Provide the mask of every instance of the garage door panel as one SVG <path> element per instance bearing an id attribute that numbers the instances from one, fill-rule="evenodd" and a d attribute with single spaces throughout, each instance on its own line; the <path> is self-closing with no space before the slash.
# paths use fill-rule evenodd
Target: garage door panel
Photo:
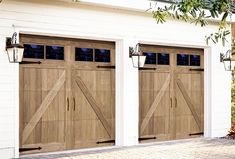
<path id="1" fill-rule="evenodd" d="M 42 142 L 41 137 L 42 131 L 41 133 L 42 129 L 42 125 L 41 122 L 38 122 L 36 126 L 35 127 L 35 128 L 31 133 L 25 142 L 24 145 L 32 144 L 36 143 L 40 143 Z M 29 123 L 24 123 L 24 128 L 27 124 Z"/>
<path id="2" fill-rule="evenodd" d="M 95 128 L 96 132 L 95 137 L 97 137 L 93 140 L 97 142 L 98 141 L 103 141 L 107 140 L 114 139 L 113 133 L 115 133 L 111 131 L 111 136 L 112 134 L 111 138 L 105 129 L 103 129 L 103 127 L 102 123 L 98 120 L 97 119 Z M 108 119 L 107 120 L 109 124 L 110 122 L 110 126 L 112 124 L 112 120 Z"/>
<path id="3" fill-rule="evenodd" d="M 141 137 L 146 136 L 155 135 L 154 130 L 154 117 L 149 117 L 151 118 L 144 117 L 146 118 L 142 118 L 140 121 L 142 124 L 143 122 L 143 120 L 147 118 L 148 119 L 148 123 L 143 132 L 143 130 L 142 129 L 142 133 L 140 129 L 141 135 Z"/>
<path id="4" fill-rule="evenodd" d="M 165 90 L 165 93 L 162 98 L 160 102 L 159 101 L 159 106 L 157 107 L 155 113 L 154 111 L 154 115 L 155 117 L 159 116 L 162 116 L 169 117 L 170 113 L 170 107 L 171 103 L 170 98 L 170 88 L 167 88 L 166 92 Z"/>
<path id="5" fill-rule="evenodd" d="M 177 81 L 177 88 L 178 92 L 176 97 L 177 101 L 176 118 L 178 118 L 176 123 L 176 133 L 180 134 L 181 133 L 187 135 L 184 137 L 189 137 L 189 133 L 190 134 L 197 132 L 201 132 L 203 129 L 202 123 L 203 119 L 201 118 L 203 106 L 201 95 L 203 95 L 203 93 L 199 91 L 198 91 L 201 87 L 200 81 L 201 83 L 201 81 L 197 74 L 191 74 L 190 77 L 191 75 L 190 79 L 188 75 L 184 74 L 183 75 L 179 75 Z M 180 139 L 183 136 L 181 135 Z M 181 131 L 184 130 L 183 132 Z"/>
<path id="6" fill-rule="evenodd" d="M 75 85 L 73 86 L 75 86 L 75 90 L 73 91 L 74 95 L 73 101 L 70 102 L 74 102 L 71 107 L 70 109 L 73 109 L 73 110 L 76 115 L 73 116 L 73 120 L 84 120 L 91 119 L 95 120 L 97 119 L 97 115 L 96 117 L 95 113 L 90 106 L 89 102 L 88 101 L 81 90 Z M 75 110 L 74 111 L 74 106 L 75 106 Z"/>
<path id="7" fill-rule="evenodd" d="M 96 92 L 96 72 L 92 70 L 77 70 L 73 71 L 76 73 L 73 76 L 75 80 L 77 76 L 78 77 L 82 79 L 81 80 L 85 82 L 87 88 L 91 91 L 91 92 L 93 96 Z"/>
<path id="8" fill-rule="evenodd" d="M 198 126 L 195 121 L 194 117 L 192 115 L 190 118 L 190 123 L 194 123 L 195 124 L 190 124 L 190 133 L 196 133 L 200 132 L 200 130 Z"/>
<path id="9" fill-rule="evenodd" d="M 191 115 L 191 113 L 189 107 L 188 108 L 187 103 L 181 93 L 179 89 L 177 87 L 176 96 L 177 101 L 176 106 L 176 116 L 185 115 Z"/>
<path id="10" fill-rule="evenodd" d="M 64 131 L 64 121 L 50 121 L 42 122 L 44 121 L 39 121 L 32 132 L 30 134 L 28 138 L 24 144 L 23 143 L 24 147 L 28 147 L 26 146 L 30 144 L 35 144 L 35 143 L 39 144 L 43 144 L 55 142 L 64 142 L 64 138 L 62 134 L 64 134 L 65 133 L 60 133 Z"/>
<path id="11" fill-rule="evenodd" d="M 154 87 L 153 88 L 154 84 L 153 82 L 154 80 L 154 73 L 150 72 L 145 72 L 141 71 L 140 78 L 141 83 L 140 88 L 141 92 L 142 90 L 143 92 L 152 90 Z"/>
<path id="12" fill-rule="evenodd" d="M 65 142 L 61 140 L 62 132 L 61 128 L 64 124 L 63 114 L 65 114 L 61 112 L 64 111 L 64 98 L 65 100 L 64 83 L 65 74 L 64 70 L 55 69 L 51 69 L 47 70 L 43 69 L 27 67 L 26 66 L 21 68 L 24 73 L 21 77 L 21 81 L 28 86 L 21 87 L 20 91 L 22 96 L 20 103 L 21 103 L 21 109 L 24 114 L 21 118 L 21 121 L 24 126 L 21 129 L 21 143 L 24 148 L 29 144 L 38 144 L 56 142 Z M 49 78 L 50 75 L 53 75 L 53 77 Z M 24 74 L 31 74 L 29 76 Z M 63 71 L 63 74 L 59 73 Z M 48 82 L 48 85 L 44 82 Z M 46 79 L 44 81 L 41 79 Z M 62 124 L 59 123 L 62 122 Z"/>
<path id="13" fill-rule="evenodd" d="M 140 103 L 141 104 L 140 111 L 141 113 L 140 114 L 141 118 L 144 118 L 146 115 L 150 107 L 154 100 L 154 96 L 153 93 L 154 95 L 153 91 L 151 92 L 152 91 L 147 92 L 141 91 L 141 99 L 145 98 L 144 99 L 146 100 L 141 100 Z"/>
<path id="14" fill-rule="evenodd" d="M 41 136 L 41 142 L 45 144 L 47 143 L 60 142 L 58 141 L 63 142 L 65 141 L 63 140 L 59 140 L 59 136 L 64 133 L 64 130 L 62 129 L 62 130 L 61 129 L 60 128 L 61 125 L 62 127 L 63 128 L 64 121 L 60 122 L 62 121 L 44 121 L 40 124 L 42 125 Z M 61 131 L 60 130 L 59 132 L 60 129 Z"/>
<path id="15" fill-rule="evenodd" d="M 66 103 L 65 100 L 65 92 L 58 92 L 56 97 L 52 100 L 51 104 L 50 104 L 45 112 L 42 116 L 42 121 L 57 121 L 64 120 L 65 116 L 64 112 L 65 112 L 66 109 L 65 104 Z M 47 93 L 48 95 L 48 92 Z"/>
<path id="16" fill-rule="evenodd" d="M 76 108 L 78 105 L 78 110 L 74 111 L 74 120 L 81 121 L 81 124 L 75 125 L 76 129 L 80 129 L 80 134 L 81 138 L 76 137 L 75 142 L 77 146 L 79 145 L 83 147 L 86 147 L 90 145 L 97 146 L 97 141 L 109 140 L 114 139 L 114 121 L 113 123 L 114 115 L 114 108 L 113 106 L 114 102 L 113 89 L 112 91 L 113 85 L 112 76 L 115 74 L 109 70 L 101 70 L 96 71 L 88 70 L 77 70 L 73 72 L 75 73 L 73 81 L 74 86 L 73 92 L 76 102 Z M 81 144 L 80 140 L 84 140 L 83 141 L 88 144 Z M 81 118 L 77 118 L 78 114 L 76 113 L 80 114 Z"/>
<path id="17" fill-rule="evenodd" d="M 154 117 L 154 124 L 155 122 L 156 126 L 154 126 L 154 132 L 156 132 L 156 134 L 167 134 L 168 132 L 168 125 L 167 121 L 168 122 L 165 117 L 166 116 L 156 116 L 158 117 Z"/>
<path id="18" fill-rule="evenodd" d="M 139 128 L 140 126 L 140 137 L 142 137 L 141 130 L 144 122 L 148 121 L 150 123 L 146 124 L 146 130 L 143 131 L 145 136 L 149 136 L 150 132 L 153 132 L 159 141 L 164 140 L 188 138 L 196 135 L 188 135 L 190 134 L 203 132 L 204 114 L 203 116 L 204 106 L 204 101 L 203 97 L 204 92 L 203 87 L 204 87 L 203 66 L 203 49 L 183 48 L 163 46 L 141 45 L 141 50 L 145 53 L 151 52 L 151 54 L 157 54 L 154 62 L 150 64 L 146 64 L 145 67 L 154 67 L 158 69 L 155 71 L 140 71 L 140 117 Z M 170 77 L 170 81 L 168 86 L 164 89 L 164 93 L 158 101 L 155 109 L 152 116 L 146 118 L 152 103 L 156 100 L 156 96 L 161 92 L 162 87 L 167 80 L 168 74 Z M 169 55 L 169 65 L 165 65 L 159 64 L 158 55 L 163 53 Z M 148 55 L 147 58 L 154 60 L 153 56 Z M 155 130 L 150 130 L 152 125 Z"/>
<path id="19" fill-rule="evenodd" d="M 169 122 L 165 122 L 165 120 L 169 120 L 170 92 L 170 77 L 169 72 L 146 72 L 142 71 L 140 74 L 141 79 L 140 84 L 141 82 L 140 88 L 142 88 L 140 91 L 140 105 L 141 103 L 140 112 L 140 135 L 141 137 L 152 136 L 157 136 L 163 132 L 168 131 L 169 125 L 168 126 Z"/>
<path id="20" fill-rule="evenodd" d="M 106 68 L 98 69 L 97 65 L 115 65 L 115 44 L 112 42 L 108 42 L 91 40 L 71 39 L 43 36 L 25 35 L 21 34 L 20 39 L 23 44 L 27 44 L 27 47 L 30 51 L 25 54 L 24 61 L 38 61 L 38 51 L 40 51 L 41 64 L 21 64 L 20 69 L 20 148 L 35 148 L 36 145 L 43 148 L 40 150 L 35 150 L 24 152 L 22 154 L 62 150 L 78 148 L 100 146 L 95 143 L 99 140 L 114 140 L 115 136 L 115 71 Z M 48 51 L 48 46 L 57 46 L 62 49 L 58 52 L 65 58 L 58 58 L 56 48 L 53 48 Z M 92 56 L 91 60 L 86 60 L 87 55 L 84 54 L 87 48 L 90 48 L 89 52 Z M 82 78 L 79 81 L 82 88 L 77 86 L 74 79 L 77 77 Z M 51 54 L 50 59 L 47 58 L 48 53 Z M 113 145 L 112 144 L 102 144 L 100 145 Z"/>

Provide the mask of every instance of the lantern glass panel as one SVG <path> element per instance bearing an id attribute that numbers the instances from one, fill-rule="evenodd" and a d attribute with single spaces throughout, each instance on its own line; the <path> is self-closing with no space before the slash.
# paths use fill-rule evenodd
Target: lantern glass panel
<path id="1" fill-rule="evenodd" d="M 132 62 L 134 67 L 137 68 L 138 68 L 138 56 L 137 55 L 133 55 L 132 58 Z"/>
<path id="2" fill-rule="evenodd" d="M 226 71 L 230 71 L 231 69 L 231 61 L 229 60 L 224 60 L 224 67 Z"/>
<path id="3" fill-rule="evenodd" d="M 23 57 L 24 48 L 12 47 L 8 48 L 7 47 L 7 51 L 9 62 L 14 63 L 12 62 L 18 63 L 16 62 L 21 62 Z"/>
<path id="4" fill-rule="evenodd" d="M 144 67 L 145 62 L 146 58 L 146 56 L 140 55 L 139 58 L 139 67 Z"/>
<path id="5" fill-rule="evenodd" d="M 146 56 L 140 55 L 133 55 L 132 58 L 133 65 L 135 68 L 144 67 Z"/>

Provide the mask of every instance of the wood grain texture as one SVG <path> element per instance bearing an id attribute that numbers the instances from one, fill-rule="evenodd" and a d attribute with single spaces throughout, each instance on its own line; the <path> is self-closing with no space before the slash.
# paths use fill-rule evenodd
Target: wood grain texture
<path id="1" fill-rule="evenodd" d="M 115 71 L 104 68 L 97 68 L 98 65 L 106 66 L 115 65 L 115 43 L 111 42 L 79 39 L 56 37 L 29 35 L 21 34 L 20 39 L 21 43 L 26 44 L 52 45 L 64 47 L 64 60 L 55 60 L 46 58 L 46 51 L 44 59 L 30 58 L 25 58 L 24 61 L 41 61 L 41 65 L 29 64 L 21 64 L 20 67 L 20 147 L 29 147 L 35 145 L 42 147 L 42 151 L 32 151 L 24 152 L 24 154 L 75 149 L 109 145 L 113 144 L 97 144 L 97 141 L 111 140 L 115 140 Z M 93 55 L 93 62 L 75 61 L 75 48 L 84 48 L 105 49 L 110 50 L 110 55 L 111 59 L 110 63 L 106 62 L 95 62 L 95 52 Z M 79 75 L 89 90 L 95 100 L 96 104 L 98 103 L 100 111 L 105 119 L 102 123 L 100 119 L 95 112 L 81 90 L 77 86 L 74 75 Z M 55 86 L 63 72 L 65 72 L 65 79 L 63 85 L 55 97 L 49 97 L 51 102 L 47 99 L 48 95 Z M 43 101 L 48 103 L 47 109 L 43 106 L 43 110 L 39 110 Z M 102 125 L 106 124 L 106 128 Z"/>
<path id="2" fill-rule="evenodd" d="M 141 44 L 141 51 L 145 52 L 158 53 L 168 53 L 170 58 L 170 65 L 161 65 L 149 64 L 145 67 L 157 67 L 157 71 L 140 71 L 140 82 L 139 86 L 140 90 L 140 106 L 139 110 L 140 114 L 139 123 L 139 133 L 140 137 L 155 136 L 157 141 L 166 140 L 189 138 L 197 136 L 189 136 L 189 134 L 200 132 L 203 132 L 204 116 L 204 83 L 203 72 L 196 71 L 204 68 L 204 55 L 202 49 L 188 48 L 184 48 L 163 46 L 147 45 Z M 148 118 L 147 125 L 143 131 L 143 120 L 147 121 L 145 118 L 146 114 L 149 113 L 150 108 L 161 88 L 166 80 L 166 75 L 169 75 L 171 79 L 170 80 L 169 87 L 159 103 L 152 116 Z M 200 55 L 200 66 L 181 66 L 177 65 L 177 54 Z M 177 79 L 180 79 L 188 96 L 188 100 L 186 101 L 184 96 L 177 83 Z M 198 115 L 199 120 L 196 121 L 193 114 L 187 104 L 191 102 L 193 105 L 193 111 Z M 190 71 L 190 69 L 197 69 L 194 71 Z M 198 123 L 201 125 L 199 129 Z M 149 142 L 147 140 L 141 142 Z"/>
<path id="3" fill-rule="evenodd" d="M 53 100 L 63 85 L 65 81 L 65 71 L 64 71 L 58 80 L 50 91 L 45 98 L 39 107 L 36 112 L 30 120 L 28 124 L 25 127 L 22 133 L 22 143 L 25 143 L 31 133 L 35 127 L 42 116 L 48 108 L 50 104 Z"/>
<path id="4" fill-rule="evenodd" d="M 101 106 L 102 108 L 102 105 L 95 100 L 95 99 L 88 88 L 87 88 L 85 84 L 80 77 L 77 76 L 76 79 L 76 83 L 79 88 L 80 88 L 87 100 L 90 104 L 95 113 L 99 119 L 109 135 L 110 137 L 111 135 L 111 127 L 108 122 L 105 118 L 100 109 Z"/>
<path id="5" fill-rule="evenodd" d="M 170 81 L 170 75 L 168 75 L 168 76 L 165 81 L 165 82 L 162 86 L 159 92 L 156 96 L 153 103 L 151 105 L 149 110 L 148 111 L 141 124 L 140 131 L 140 133 L 143 133 L 150 119 L 154 113 L 154 112 L 158 106 L 162 98 L 165 93 L 167 88 L 169 87 Z"/>
<path id="6" fill-rule="evenodd" d="M 187 104 L 197 124 L 200 130 L 202 130 L 201 123 L 200 119 L 195 109 L 194 103 L 193 105 L 191 98 L 190 100 L 190 97 L 187 92 L 181 80 L 179 79 L 177 79 L 177 84 Z"/>

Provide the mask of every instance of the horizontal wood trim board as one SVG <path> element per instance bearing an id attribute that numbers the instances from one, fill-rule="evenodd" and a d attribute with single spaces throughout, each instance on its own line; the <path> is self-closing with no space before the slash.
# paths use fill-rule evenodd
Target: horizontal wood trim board
<path id="1" fill-rule="evenodd" d="M 152 104 L 150 108 L 142 122 L 140 131 L 141 133 L 141 135 L 144 131 L 148 123 L 154 112 L 158 106 L 162 98 L 166 91 L 166 90 L 170 83 L 170 77 L 171 79 L 170 75 L 168 75 L 165 82 L 164 83 L 161 88 L 159 92 L 156 96 L 153 103 Z"/>
<path id="2" fill-rule="evenodd" d="M 65 81 L 65 71 L 64 71 L 57 81 L 53 87 L 42 102 L 41 104 L 33 116 L 30 120 L 29 122 L 24 129 L 22 135 L 22 143 L 25 143 L 31 133 L 35 127 L 42 116 L 45 112 L 49 106 L 50 104 L 56 96 L 59 91 L 63 85 Z"/>
<path id="3" fill-rule="evenodd" d="M 103 115 L 100 109 L 100 106 L 101 104 L 97 102 L 93 96 L 92 97 L 91 91 L 87 88 L 85 84 L 79 76 L 76 76 L 76 77 L 75 81 L 77 85 L 80 89 L 91 106 L 97 116 L 101 122 L 107 132 L 110 137 L 111 137 L 111 127 L 108 122 Z"/>
<path id="4" fill-rule="evenodd" d="M 195 109 L 194 110 L 194 106 L 192 102 L 191 103 L 192 99 L 191 101 L 190 97 L 187 92 L 181 80 L 179 79 L 177 79 L 177 84 L 187 104 L 197 124 L 199 128 L 199 130 L 202 130 L 199 117 Z"/>

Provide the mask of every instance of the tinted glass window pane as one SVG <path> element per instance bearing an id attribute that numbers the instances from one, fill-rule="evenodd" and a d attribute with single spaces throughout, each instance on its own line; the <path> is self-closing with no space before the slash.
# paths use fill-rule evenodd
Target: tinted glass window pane
<path id="1" fill-rule="evenodd" d="M 64 47 L 58 46 L 46 46 L 46 59 L 62 60 L 64 60 Z"/>
<path id="2" fill-rule="evenodd" d="M 40 59 L 44 59 L 44 47 L 43 45 L 31 44 L 24 44 L 24 53 L 23 57 L 26 58 L 33 58 Z"/>
<path id="3" fill-rule="evenodd" d="M 190 55 L 190 66 L 200 66 L 200 55 Z"/>
<path id="4" fill-rule="evenodd" d="M 146 56 L 145 64 L 156 64 L 156 53 L 146 52 L 145 52 L 142 54 Z"/>
<path id="5" fill-rule="evenodd" d="M 93 61 L 93 49 L 91 48 L 76 48 L 75 51 L 75 61 Z"/>
<path id="6" fill-rule="evenodd" d="M 110 50 L 102 49 L 95 49 L 95 62 L 110 62 Z"/>
<path id="7" fill-rule="evenodd" d="M 170 61 L 169 56 L 169 54 L 163 53 L 158 53 L 158 64 L 161 65 L 169 65 Z"/>
<path id="8" fill-rule="evenodd" d="M 186 66 L 190 65 L 189 64 L 189 55 L 187 54 L 177 54 L 177 65 Z"/>

